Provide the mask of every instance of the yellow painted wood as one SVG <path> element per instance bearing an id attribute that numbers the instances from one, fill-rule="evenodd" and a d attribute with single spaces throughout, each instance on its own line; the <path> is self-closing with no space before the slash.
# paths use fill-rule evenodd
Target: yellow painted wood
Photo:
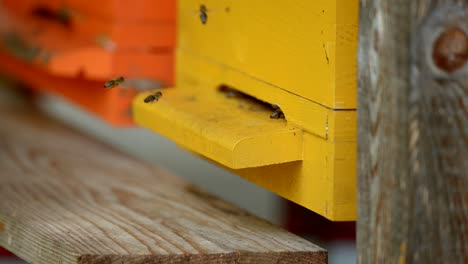
<path id="1" fill-rule="evenodd" d="M 304 158 L 302 162 L 295 162 L 249 169 L 237 170 L 232 170 L 237 174 L 287 199 L 297 203 L 333 221 L 351 221 L 356 219 L 356 143 L 352 142 L 338 143 L 334 144 L 329 141 L 324 140 L 308 133 L 304 133 Z"/>
<path id="2" fill-rule="evenodd" d="M 282 2 L 259 0 L 240 1 L 226 0 L 208 0 L 202 1 L 208 10 L 208 19 L 206 24 L 201 24 L 198 11 L 202 2 L 197 0 L 185 0 L 178 3 L 178 48 L 189 53 L 193 53 L 264 82 L 332 109 L 356 109 L 356 58 L 358 23 L 358 0 L 319 0 L 315 1 L 305 0 Z M 189 67 L 181 63 L 180 67 Z"/>
<path id="3" fill-rule="evenodd" d="M 182 86 L 165 90 L 163 96 L 159 102 L 152 104 L 142 103 L 146 94 L 141 94 L 134 101 L 134 117 L 136 122 L 175 141 L 182 146 L 226 167 L 241 176 L 282 196 L 333 220 L 340 221 L 354 220 L 356 213 L 356 169 L 355 142 L 333 142 L 296 128 L 289 122 L 282 120 L 270 120 L 268 110 L 253 111 L 248 109 L 255 106 L 234 99 L 230 99 L 215 91 L 201 91 L 191 86 Z M 239 139 L 249 137 L 245 142 L 236 143 Z M 267 166 L 261 165 L 274 164 Z"/>
<path id="4" fill-rule="evenodd" d="M 141 94 L 134 101 L 134 118 L 137 123 L 154 131 L 163 134 L 184 147 L 218 163 L 247 179 L 332 220 L 341 221 L 356 220 L 356 110 L 333 110 L 229 68 L 202 57 L 179 50 L 177 57 L 177 87 L 164 90 L 160 101 L 153 104 L 143 104 L 143 98 L 148 94 Z M 286 123 L 282 120 L 271 120 L 267 109 L 258 112 L 246 111 L 249 107 L 240 108 L 238 99 L 228 99 L 218 92 L 219 84 L 226 84 L 268 103 L 281 105 L 286 117 Z M 254 140 L 273 137 L 269 134 L 258 137 L 257 130 L 248 125 L 252 121 L 268 124 L 273 121 L 276 130 L 278 124 L 300 136 L 301 148 L 290 141 L 297 143 L 293 138 L 272 140 L 277 146 L 268 145 Z M 272 148 L 292 148 L 294 154 L 301 150 L 301 158 L 287 158 L 274 155 L 282 151 L 272 151 Z M 251 135 L 252 140 L 242 150 L 234 145 L 235 139 Z M 249 157 L 238 162 L 242 156 Z M 278 157 L 285 160 L 272 160 Z"/>
<path id="5" fill-rule="evenodd" d="M 249 1 L 207 0 L 202 3 L 208 7 L 208 20 L 205 25 L 201 25 L 198 12 L 201 2 L 193 0 L 179 1 L 179 46 L 177 52 L 176 87 L 164 91 L 163 99 L 155 104 L 142 104 L 145 93 L 135 99 L 133 112 L 137 123 L 170 138 L 182 146 L 220 164 L 247 179 L 332 220 L 347 221 L 356 219 L 356 67 L 357 1 L 337 0 L 322 0 L 316 1 L 302 0 L 285 3 L 255 0 Z M 269 115 L 271 110 L 249 111 L 249 107 L 241 107 L 243 102 L 221 96 L 217 89 L 224 84 L 267 103 L 279 105 L 285 114 L 286 120 L 270 120 Z M 259 122 L 262 126 L 251 126 L 252 122 Z"/>
<path id="6" fill-rule="evenodd" d="M 250 76 L 236 71 L 229 67 L 219 64 L 200 56 L 183 51 L 177 51 L 177 74 L 176 81 L 178 85 L 177 89 L 186 89 L 186 85 L 204 92 L 210 92 L 214 91 L 222 84 L 228 85 L 238 90 L 265 102 L 279 105 L 285 114 L 288 121 L 298 127 L 304 130 L 323 138 L 329 138 L 333 139 L 337 136 L 339 140 L 350 141 L 355 141 L 356 131 L 356 111 L 334 111 L 305 98 L 295 95 L 287 91 L 261 81 Z M 335 125 L 335 119 L 340 120 L 339 125 Z"/>
<path id="7" fill-rule="evenodd" d="M 157 103 L 144 104 L 144 99 L 149 93 L 144 93 L 138 96 L 134 102 L 134 117 L 135 121 L 175 141 L 179 144 L 195 152 L 199 153 L 224 165 L 235 169 L 262 166 L 293 161 L 302 160 L 302 131 L 288 124 L 282 119 L 276 120 L 270 119 L 271 109 L 265 106 L 244 98 L 229 98 L 221 92 L 202 93 L 193 87 L 189 89 L 168 89 L 164 91 L 164 95 Z"/>

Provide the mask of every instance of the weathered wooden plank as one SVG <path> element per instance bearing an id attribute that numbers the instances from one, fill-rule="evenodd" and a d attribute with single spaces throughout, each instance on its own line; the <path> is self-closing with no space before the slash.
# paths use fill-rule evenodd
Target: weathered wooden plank
<path id="1" fill-rule="evenodd" d="M 468 204 L 467 115 L 468 67 L 466 62 L 468 55 L 468 2 L 464 0 L 360 0 L 359 82 L 358 101 L 358 241 L 359 263 L 468 263 Z"/>
<path id="2" fill-rule="evenodd" d="M 26 260 L 35 263 L 326 263 L 327 255 L 324 250 L 298 237 L 255 217 L 240 209 L 194 187 L 183 180 L 164 171 L 128 157 L 72 131 L 37 114 L 35 109 L 14 110 L 0 106 L 0 244 Z"/>

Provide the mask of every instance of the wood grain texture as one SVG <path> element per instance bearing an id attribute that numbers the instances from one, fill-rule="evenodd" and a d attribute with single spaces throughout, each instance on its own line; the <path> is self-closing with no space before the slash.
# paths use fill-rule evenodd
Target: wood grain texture
<path id="1" fill-rule="evenodd" d="M 467 116 L 468 66 L 466 62 L 468 46 L 468 2 L 464 0 L 360 0 L 359 78 L 358 103 L 358 239 L 359 263 L 468 263 L 468 203 Z M 445 32 L 452 32 L 452 37 L 445 38 Z"/>
<path id="2" fill-rule="evenodd" d="M 34 109 L 20 111 L 0 106 L 0 244 L 20 257 L 34 263 L 326 263 L 327 255 L 324 250 L 298 237 L 257 218 L 238 208 L 200 190 L 182 180 L 159 169 L 130 158 L 76 133 L 37 114 Z"/>

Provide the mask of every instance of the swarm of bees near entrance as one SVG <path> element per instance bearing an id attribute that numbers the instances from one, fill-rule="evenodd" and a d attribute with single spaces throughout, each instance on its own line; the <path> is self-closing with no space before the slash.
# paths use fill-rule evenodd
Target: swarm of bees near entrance
<path id="1" fill-rule="evenodd" d="M 125 78 L 123 77 L 117 77 L 104 83 L 104 88 L 106 89 L 110 89 L 120 85 L 124 83 L 125 82 Z M 145 104 L 146 103 L 150 103 L 157 102 L 162 96 L 162 92 L 158 90 L 153 92 L 144 99 Z"/>

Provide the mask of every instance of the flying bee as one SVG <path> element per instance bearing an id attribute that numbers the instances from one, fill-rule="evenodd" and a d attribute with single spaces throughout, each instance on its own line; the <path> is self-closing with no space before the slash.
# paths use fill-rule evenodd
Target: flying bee
<path id="1" fill-rule="evenodd" d="M 125 81 L 124 77 L 118 77 L 116 78 L 108 81 L 104 84 L 104 88 L 109 89 L 117 86 L 121 84 Z"/>
<path id="2" fill-rule="evenodd" d="M 285 117 L 283 112 L 282 111 L 279 106 L 274 104 L 273 106 L 272 104 L 272 107 L 274 110 L 270 116 L 271 119 L 278 119 L 283 118 Z"/>
<path id="3" fill-rule="evenodd" d="M 158 101 L 162 95 L 162 92 L 160 91 L 156 91 L 149 95 L 144 99 L 144 103 L 149 103 Z"/>

